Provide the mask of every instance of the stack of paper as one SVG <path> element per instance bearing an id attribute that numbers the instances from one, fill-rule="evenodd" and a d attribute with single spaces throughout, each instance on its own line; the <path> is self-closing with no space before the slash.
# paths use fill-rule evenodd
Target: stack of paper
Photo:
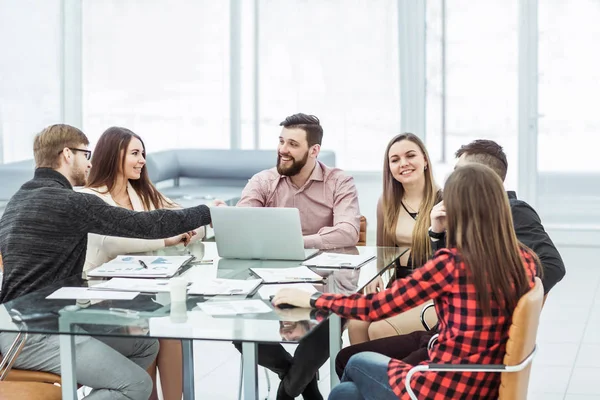
<path id="1" fill-rule="evenodd" d="M 251 271 L 262 279 L 264 283 L 311 282 L 318 282 L 323 280 L 323 278 L 305 266 L 299 266 L 301 267 L 287 268 L 250 268 Z"/>
<path id="2" fill-rule="evenodd" d="M 125 277 L 164 278 L 171 277 L 176 274 L 181 267 L 195 258 L 191 255 L 183 256 L 137 256 L 121 255 L 113 260 L 87 273 L 88 277 Z"/>
<path id="3" fill-rule="evenodd" d="M 130 291 L 145 292 L 150 293 L 169 292 L 168 279 L 147 279 L 125 278 L 112 278 L 110 280 L 96 284 L 90 288 L 96 290 L 109 290 Z"/>
<path id="4" fill-rule="evenodd" d="M 323 253 L 302 263 L 302 265 L 314 267 L 335 268 L 356 268 L 375 258 L 375 255 L 356 255 L 332 253 Z"/>

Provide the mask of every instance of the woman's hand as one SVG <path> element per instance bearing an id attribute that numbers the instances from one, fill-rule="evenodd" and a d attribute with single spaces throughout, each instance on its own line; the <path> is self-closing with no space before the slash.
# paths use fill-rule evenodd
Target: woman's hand
<path id="1" fill-rule="evenodd" d="M 190 242 L 191 238 L 197 234 L 193 231 L 191 231 L 178 235 L 165 239 L 164 238 L 165 246 L 166 247 L 168 247 L 176 245 L 183 242 L 186 247 Z"/>
<path id="2" fill-rule="evenodd" d="M 272 301 L 272 305 L 278 306 L 282 304 L 287 304 L 298 307 L 305 308 L 310 308 L 310 301 L 311 293 L 303 290 L 290 288 L 288 289 L 281 289 L 274 297 Z"/>
<path id="3" fill-rule="evenodd" d="M 446 211 L 443 200 L 441 202 L 434 206 L 430 214 L 431 224 L 431 230 L 436 233 L 440 233 L 446 231 Z"/>
<path id="4" fill-rule="evenodd" d="M 377 293 L 383 290 L 385 286 L 382 278 L 378 275 L 376 278 L 365 287 L 365 294 Z"/>

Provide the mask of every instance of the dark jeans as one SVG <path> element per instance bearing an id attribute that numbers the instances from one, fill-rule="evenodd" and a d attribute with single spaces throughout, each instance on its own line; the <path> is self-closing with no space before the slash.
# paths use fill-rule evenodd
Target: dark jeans
<path id="1" fill-rule="evenodd" d="M 392 389 L 389 383 L 388 371 L 389 357 L 377 353 L 369 352 L 363 352 L 353 356 L 350 360 L 341 379 L 340 384 L 331 389 L 329 400 L 397 400 L 398 398 Z"/>
<path id="2" fill-rule="evenodd" d="M 359 353 L 368 351 L 378 353 L 394 359 L 401 360 L 411 365 L 416 365 L 428 359 L 428 354 L 427 345 L 431 337 L 438 332 L 432 331 L 416 331 L 409 334 L 388 337 L 370 341 L 347 347 L 341 350 L 335 360 L 336 373 L 341 378 L 350 358 L 354 355 Z"/>
<path id="3" fill-rule="evenodd" d="M 301 394 L 305 400 L 322 400 L 323 398 L 317 386 L 317 372 L 329 357 L 329 321 L 324 321 L 300 341 L 294 355 L 290 355 L 280 344 L 258 344 L 258 364 L 265 367 L 278 374 L 281 381 L 277 394 L 277 400 L 284 400 L 293 399 Z M 234 342 L 235 347 L 241 352 L 242 348 L 240 342 Z"/>

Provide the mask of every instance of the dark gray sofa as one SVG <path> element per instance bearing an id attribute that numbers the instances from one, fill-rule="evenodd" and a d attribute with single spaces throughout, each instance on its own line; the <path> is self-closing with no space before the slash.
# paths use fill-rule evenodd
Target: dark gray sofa
<path id="1" fill-rule="evenodd" d="M 195 205 L 199 203 L 217 198 L 233 203 L 239 198 L 241 191 L 247 182 L 255 173 L 275 166 L 277 156 L 275 150 L 237 150 L 205 149 L 174 149 L 148 154 L 147 167 L 151 179 L 164 194 L 183 206 Z M 0 209 L 3 209 L 2 203 L 9 199 L 19 188 L 22 184 L 32 178 L 34 169 L 33 159 L 25 161 L 0 165 Z M 336 161 L 334 152 L 328 151 L 320 151 L 319 160 L 329 166 L 335 166 Z"/>

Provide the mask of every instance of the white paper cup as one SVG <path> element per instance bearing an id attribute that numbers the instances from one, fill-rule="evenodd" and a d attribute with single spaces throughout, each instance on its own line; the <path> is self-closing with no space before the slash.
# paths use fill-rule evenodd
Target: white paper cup
<path id="1" fill-rule="evenodd" d="M 176 323 L 185 323 L 187 320 L 187 306 L 186 302 L 172 302 L 170 310 L 170 318 L 171 322 Z"/>
<path id="2" fill-rule="evenodd" d="M 171 303 L 181 302 L 185 302 L 187 298 L 187 284 L 188 284 L 187 280 L 181 277 L 176 277 L 169 280 L 169 286 L 171 299 Z"/>

